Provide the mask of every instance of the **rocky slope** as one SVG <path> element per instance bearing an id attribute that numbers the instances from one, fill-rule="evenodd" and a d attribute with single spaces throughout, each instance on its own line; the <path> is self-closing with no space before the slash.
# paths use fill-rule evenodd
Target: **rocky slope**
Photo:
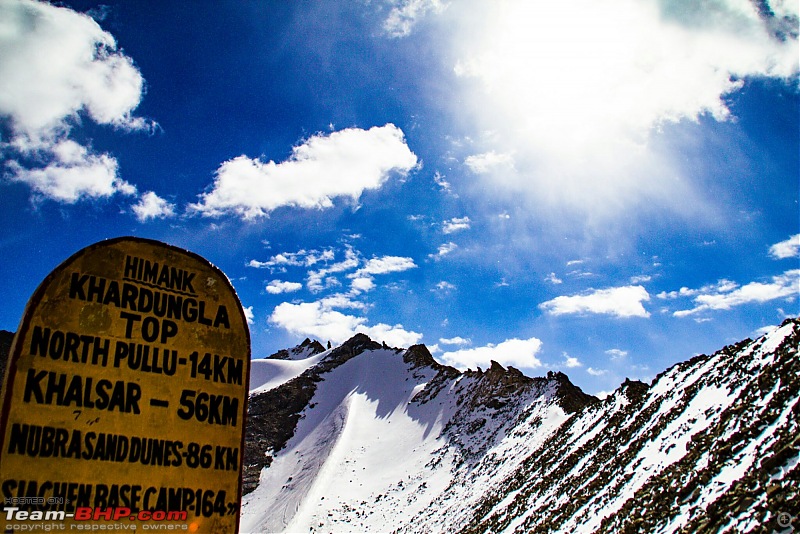
<path id="1" fill-rule="evenodd" d="M 485 371 L 461 372 L 437 363 L 422 344 L 405 350 L 385 347 L 360 334 L 333 350 L 321 351 L 309 341 L 293 352 L 312 355 L 295 361 L 253 361 L 269 387 L 253 382 L 245 459 L 246 485 L 241 524 L 243 532 L 644 532 L 787 532 L 798 527 L 798 476 L 800 393 L 800 323 L 793 319 L 762 338 L 742 342 L 674 366 L 648 384 L 628 381 L 602 402 L 581 392 L 561 372 L 534 379 L 495 364 Z"/>
<path id="2" fill-rule="evenodd" d="M 412 531 L 439 524 L 445 519 L 455 530 L 470 532 L 758 532 L 786 530 L 800 508 L 798 469 L 800 397 L 800 360 L 797 355 L 800 325 L 792 320 L 773 333 L 756 341 L 746 340 L 709 356 L 698 356 L 659 375 L 651 386 L 629 381 L 603 402 L 588 406 L 567 420 L 540 445 L 526 450 L 524 460 L 513 472 L 497 481 L 469 509 L 452 505 L 452 496 L 443 494 L 433 512 L 415 519 Z"/>

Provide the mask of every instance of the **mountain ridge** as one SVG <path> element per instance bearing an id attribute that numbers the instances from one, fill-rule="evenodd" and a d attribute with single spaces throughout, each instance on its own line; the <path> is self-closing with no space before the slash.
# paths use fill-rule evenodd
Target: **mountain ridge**
<path id="1" fill-rule="evenodd" d="M 253 457 L 268 458 L 269 467 L 252 465 L 242 511 L 242 531 L 349 531 L 444 532 L 551 532 L 718 531 L 757 532 L 764 528 L 782 529 L 797 511 L 799 380 L 797 351 L 800 323 L 794 318 L 758 340 L 746 339 L 709 355 L 699 355 L 659 373 L 650 384 L 628 379 L 603 401 L 584 393 L 559 372 L 535 379 L 493 362 L 487 370 L 462 371 L 437 363 L 423 344 L 396 350 L 359 335 L 337 348 L 316 354 L 303 373 L 272 390 L 251 395 L 251 406 L 260 409 L 261 420 L 271 417 L 268 399 L 295 395 L 292 414 L 283 413 L 284 427 L 294 425 L 293 432 L 245 453 L 246 472 Z M 259 426 L 259 419 L 252 419 L 247 428 Z"/>
<path id="2" fill-rule="evenodd" d="M 298 375 L 275 388 L 251 395 L 246 436 L 243 495 L 256 488 L 258 472 L 271 464 L 274 454 L 282 449 L 293 435 L 302 411 L 310 405 L 318 383 L 324 380 L 323 376 L 350 360 L 366 352 L 380 350 L 389 351 L 402 356 L 402 361 L 410 365 L 409 371 L 424 369 L 435 373 L 411 399 L 410 403 L 422 405 L 434 397 L 449 383 L 462 377 L 473 379 L 477 382 L 466 405 L 468 411 L 483 406 L 496 410 L 505 408 L 508 399 L 535 385 L 540 388 L 551 382 L 557 384 L 556 392 L 564 391 L 564 404 L 574 411 L 579 404 L 597 401 L 595 397 L 585 394 L 562 373 L 548 373 L 548 378 L 530 378 L 513 367 L 504 368 L 494 360 L 488 370 L 463 371 L 438 363 L 424 345 L 414 345 L 405 350 L 377 343 L 364 334 L 356 334 L 340 346 L 326 351 L 308 351 L 309 347 L 323 347 L 318 342 L 307 339 L 295 348 L 282 350 L 267 359 L 286 360 L 290 354 L 310 353 L 314 355 L 321 354 L 321 358 Z M 476 431 L 480 421 L 471 427 Z"/>

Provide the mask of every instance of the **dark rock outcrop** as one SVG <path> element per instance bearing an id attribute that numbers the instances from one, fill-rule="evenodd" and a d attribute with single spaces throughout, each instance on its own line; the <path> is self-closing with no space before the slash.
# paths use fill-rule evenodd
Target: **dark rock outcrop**
<path id="1" fill-rule="evenodd" d="M 293 359 L 299 355 L 303 355 L 306 357 L 318 354 L 324 352 L 326 349 L 319 341 L 306 338 L 301 344 L 291 349 L 282 349 L 275 353 L 267 357 L 267 359 L 280 359 L 282 360 Z"/>

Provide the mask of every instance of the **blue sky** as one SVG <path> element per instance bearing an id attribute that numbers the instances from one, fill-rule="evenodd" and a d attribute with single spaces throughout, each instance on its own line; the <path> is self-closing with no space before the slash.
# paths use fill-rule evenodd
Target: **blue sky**
<path id="1" fill-rule="evenodd" d="M 344 2 L 38 2 L 7 0 L 0 3 L 0 255 L 4 286 L 0 328 L 15 331 L 28 298 L 48 272 L 80 248 L 109 237 L 132 235 L 158 239 L 202 254 L 229 275 L 250 316 L 254 356 L 264 356 L 310 337 L 338 343 L 360 330 L 395 347 L 424 342 L 439 360 L 459 367 L 487 366 L 491 358 L 535 376 L 559 369 L 590 393 L 612 390 L 626 377 L 648 380 L 673 363 L 751 335 L 798 313 L 800 274 L 798 15 L 796 2 L 623 0 L 566 2 L 397 0 Z"/>

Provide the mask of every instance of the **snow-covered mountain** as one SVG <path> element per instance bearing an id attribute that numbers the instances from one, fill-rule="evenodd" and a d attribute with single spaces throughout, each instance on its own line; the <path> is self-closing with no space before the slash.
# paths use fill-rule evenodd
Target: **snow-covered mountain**
<path id="1" fill-rule="evenodd" d="M 533 379 L 494 363 L 488 370 L 463 372 L 438 364 L 423 345 L 393 350 L 360 334 L 332 350 L 310 341 L 268 359 L 253 360 L 241 532 L 771 532 L 800 527 L 799 460 L 800 380 L 800 320 L 791 320 L 763 337 L 729 346 L 710 356 L 697 356 L 660 374 L 651 385 L 628 381 L 603 401 L 583 393 L 560 372 Z"/>

